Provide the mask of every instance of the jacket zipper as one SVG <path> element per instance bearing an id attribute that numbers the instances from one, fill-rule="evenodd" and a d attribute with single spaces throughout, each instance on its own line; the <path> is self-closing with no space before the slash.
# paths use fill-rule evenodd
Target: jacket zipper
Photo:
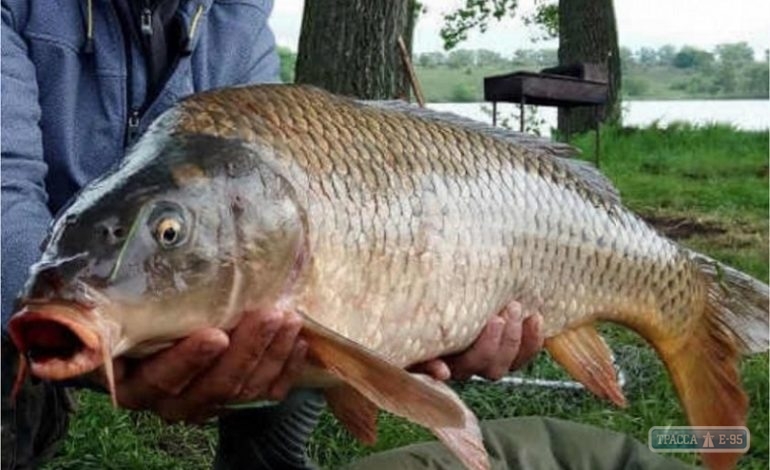
<path id="1" fill-rule="evenodd" d="M 141 115 L 140 110 L 135 108 L 132 108 L 127 121 L 127 128 L 126 147 L 132 144 L 138 135 Z"/>
<path id="2" fill-rule="evenodd" d="M 126 148 L 132 145 L 138 136 L 141 118 L 150 100 L 146 98 L 144 103 L 137 108 L 132 103 L 132 84 L 130 79 L 132 71 L 132 53 L 131 34 L 124 33 L 123 35 L 125 40 L 128 70 L 127 91 L 127 101 L 130 107 L 126 125 L 126 137 L 124 145 Z M 141 40 L 146 43 L 150 41 L 153 33 L 152 18 L 152 10 L 150 6 L 149 0 L 143 0 L 140 15 L 140 28 Z"/>
<path id="3" fill-rule="evenodd" d="M 126 126 L 127 130 L 124 146 L 126 148 L 133 144 L 138 135 L 142 117 L 165 88 L 176 70 L 182 57 L 190 52 L 185 49 L 190 46 L 202 12 L 202 6 L 199 5 L 193 19 L 189 34 L 187 39 L 188 43 L 185 48 L 175 54 L 171 64 L 161 82 L 152 95 L 147 97 L 140 107 L 131 107 Z M 143 40 L 148 41 L 153 34 L 152 21 L 152 11 L 149 7 L 149 0 L 144 0 L 143 7 L 140 17 L 140 28 Z M 130 35 L 123 34 L 125 43 L 127 62 L 127 103 L 131 104 L 131 92 L 132 88 L 131 77 L 131 42 Z M 184 22 L 181 14 L 178 10 L 176 13 L 177 21 Z"/>
<path id="4" fill-rule="evenodd" d="M 117 12 L 117 7 L 113 6 L 112 9 L 113 13 L 118 20 L 120 27 L 120 32 L 123 38 L 126 73 L 126 107 L 128 111 L 125 127 L 124 148 L 128 148 L 133 142 L 138 131 L 140 116 L 138 110 L 133 106 L 132 95 L 133 84 L 132 75 L 132 53 L 131 34 L 124 22 L 122 14 Z"/>
<path id="5" fill-rule="evenodd" d="M 145 1 L 144 6 L 141 12 L 140 17 L 140 29 L 142 34 L 146 39 L 153 35 L 152 20 L 152 11 L 147 1 Z"/>

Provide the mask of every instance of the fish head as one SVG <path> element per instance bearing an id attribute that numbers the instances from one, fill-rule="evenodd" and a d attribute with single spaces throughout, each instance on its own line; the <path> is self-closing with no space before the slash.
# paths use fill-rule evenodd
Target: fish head
<path id="1" fill-rule="evenodd" d="M 279 291 L 294 264 L 301 229 L 295 207 L 280 178 L 253 163 L 256 150 L 242 144 L 208 136 L 194 137 L 166 137 L 138 145 L 124 165 L 85 188 L 53 223 L 42 257 L 34 266 L 19 302 L 20 308 L 9 324 L 10 335 L 21 352 L 27 356 L 33 375 L 55 380 L 81 375 L 124 353 L 139 356 L 149 354 L 202 327 L 229 327 L 237 320 L 236 315 Z"/>

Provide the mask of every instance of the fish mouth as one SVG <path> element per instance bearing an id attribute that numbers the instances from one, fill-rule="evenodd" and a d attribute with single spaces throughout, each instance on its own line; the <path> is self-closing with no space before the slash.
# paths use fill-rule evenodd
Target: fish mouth
<path id="1" fill-rule="evenodd" d="M 42 379 L 55 380 L 62 380 L 78 376 L 93 371 L 104 363 L 102 338 L 90 311 L 78 306 L 57 304 L 33 304 L 25 307 L 18 313 L 12 317 L 9 323 L 9 333 L 18 350 L 28 359 L 32 374 Z"/>

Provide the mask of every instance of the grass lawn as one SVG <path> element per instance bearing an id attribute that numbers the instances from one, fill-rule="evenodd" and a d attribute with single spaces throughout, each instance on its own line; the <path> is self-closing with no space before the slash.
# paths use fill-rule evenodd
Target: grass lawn
<path id="1" fill-rule="evenodd" d="M 768 132 L 740 132 L 721 126 L 701 128 L 677 126 L 666 129 L 605 129 L 602 141 L 602 169 L 620 188 L 625 204 L 683 243 L 745 271 L 768 282 Z M 651 425 L 685 425 L 681 409 L 663 367 L 651 349 L 630 331 L 608 325 L 602 327 L 627 377 L 625 392 L 631 406 L 622 411 L 581 391 L 559 391 L 475 383 L 457 385 L 462 396 L 481 419 L 530 415 L 553 416 L 592 424 L 630 434 L 645 441 Z M 113 410 L 106 398 L 86 391 L 78 395 L 80 407 L 59 457 L 47 467 L 53 469 L 208 469 L 216 441 L 214 426 L 198 428 L 179 425 L 166 426 L 150 415 Z M 391 416 L 381 416 L 378 445 L 369 449 L 354 442 L 331 416 L 324 416 L 314 435 L 310 453 L 324 468 L 336 468 L 358 456 L 431 438 L 428 432 Z M 742 364 L 742 379 L 751 401 L 749 427 L 752 435 L 751 450 L 741 461 L 741 468 L 768 469 L 768 354 L 746 358 Z M 524 373 L 545 378 L 565 377 L 544 352 Z M 592 135 L 575 141 L 589 158 L 592 154 Z M 677 456 L 695 463 L 692 453 Z"/>
<path id="2" fill-rule="evenodd" d="M 451 68 L 444 66 L 430 68 L 417 66 L 415 70 L 419 81 L 425 93 L 426 102 L 458 102 L 483 101 L 483 77 L 498 75 L 526 69 L 537 71 L 537 66 L 523 66 L 514 68 L 510 66 L 488 67 Z"/>

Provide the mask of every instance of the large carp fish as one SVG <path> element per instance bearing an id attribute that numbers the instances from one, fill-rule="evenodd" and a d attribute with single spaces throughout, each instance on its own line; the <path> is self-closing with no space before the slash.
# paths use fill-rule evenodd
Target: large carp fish
<path id="1" fill-rule="evenodd" d="M 301 314 L 309 358 L 304 385 L 325 386 L 331 411 L 361 440 L 374 440 L 377 409 L 383 409 L 429 428 L 470 469 L 485 469 L 489 464 L 475 417 L 446 384 L 404 370 L 417 362 L 459 351 L 471 344 L 488 320 L 513 302 L 542 315 L 547 349 L 558 363 L 595 393 L 623 405 L 609 349 L 595 328 L 596 321 L 619 322 L 642 335 L 664 360 L 691 425 L 745 425 L 748 404 L 737 370 L 740 354 L 767 349 L 768 286 L 675 244 L 622 206 L 616 194 L 585 167 L 521 145 L 484 128 L 472 128 L 417 113 L 370 106 L 308 87 L 275 85 L 223 89 L 189 97 L 160 117 L 115 170 L 87 186 L 55 220 L 41 260 L 34 266 L 9 330 L 33 375 L 52 380 L 65 379 L 103 367 L 110 377 L 112 357 L 147 355 L 206 325 L 232 329 L 244 311 L 289 310 Z M 734 466 L 738 454 L 704 454 L 711 468 Z"/>

